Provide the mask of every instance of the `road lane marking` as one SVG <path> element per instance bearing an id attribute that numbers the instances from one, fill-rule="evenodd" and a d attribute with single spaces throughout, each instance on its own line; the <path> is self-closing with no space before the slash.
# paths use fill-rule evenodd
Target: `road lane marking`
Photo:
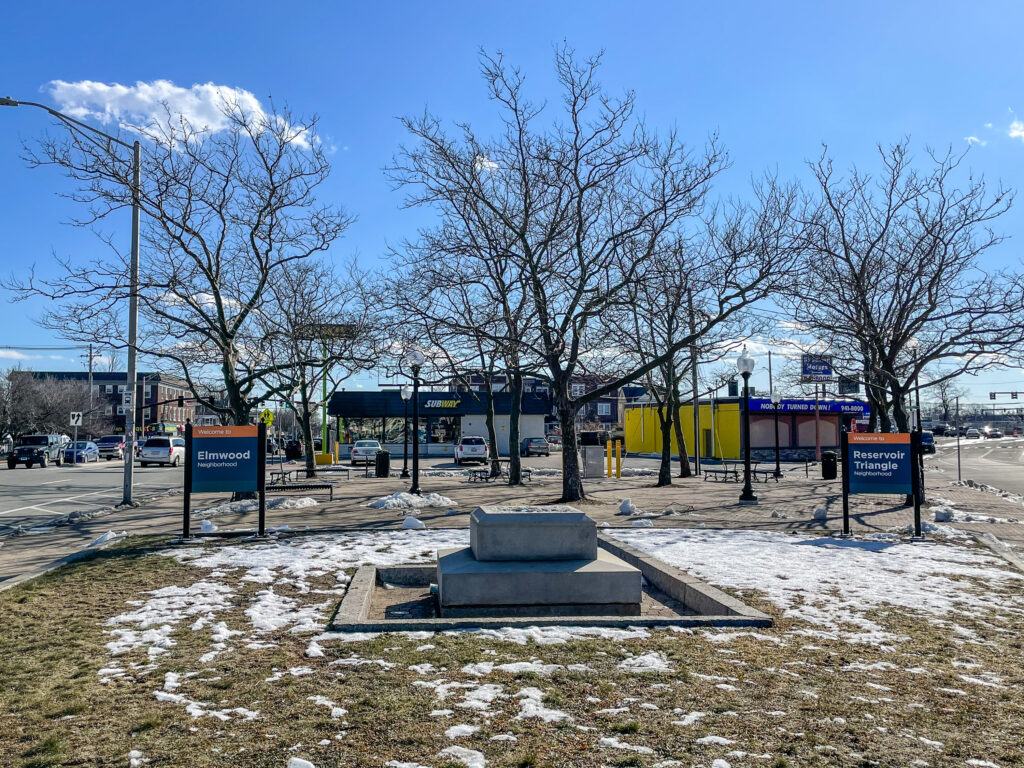
<path id="1" fill-rule="evenodd" d="M 39 509 L 42 507 L 73 501 L 80 498 L 102 494 L 111 494 L 117 489 L 111 489 L 108 488 L 95 491 L 62 498 L 49 501 L 39 502 L 38 504 L 30 505 L 4 511 L 0 511 L 0 516 L 6 515 L 25 510 L 32 509 Z M 48 512 L 53 510 L 44 510 Z"/>

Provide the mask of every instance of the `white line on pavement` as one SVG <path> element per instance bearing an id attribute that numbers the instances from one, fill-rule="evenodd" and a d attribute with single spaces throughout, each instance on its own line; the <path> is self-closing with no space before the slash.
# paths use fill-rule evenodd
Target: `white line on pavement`
<path id="1" fill-rule="evenodd" d="M 73 501 L 77 499 L 100 494 L 112 494 L 114 490 L 109 488 L 57 499 L 41 502 L 37 504 L 3 511 L 0 511 L 0 516 L 11 514 L 21 511 L 32 509 L 38 509 L 42 507 Z M 48 512 L 53 510 L 44 510 Z"/>

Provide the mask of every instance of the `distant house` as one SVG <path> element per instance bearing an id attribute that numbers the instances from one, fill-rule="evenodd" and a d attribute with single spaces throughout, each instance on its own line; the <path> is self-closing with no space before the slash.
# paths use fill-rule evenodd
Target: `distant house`
<path id="1" fill-rule="evenodd" d="M 136 431 L 142 433 L 159 424 L 166 430 L 171 425 L 183 431 L 185 423 L 194 423 L 196 418 L 196 404 L 188 402 L 192 396 L 185 380 L 175 376 L 152 372 L 139 372 L 137 376 L 134 401 L 136 409 Z M 124 433 L 126 416 L 125 394 L 127 389 L 127 374 L 123 372 L 95 372 L 91 374 L 92 385 L 90 400 L 93 411 L 112 424 L 115 432 Z M 66 381 L 77 381 L 87 386 L 91 375 L 86 371 L 61 372 L 51 371 L 24 371 L 15 373 L 39 379 L 48 378 Z"/>

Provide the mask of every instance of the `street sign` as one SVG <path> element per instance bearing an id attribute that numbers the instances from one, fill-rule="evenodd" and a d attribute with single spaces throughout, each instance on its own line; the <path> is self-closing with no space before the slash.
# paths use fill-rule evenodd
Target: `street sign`
<path id="1" fill-rule="evenodd" d="M 191 492 L 252 492 L 257 490 L 259 478 L 259 446 L 257 438 L 258 426 L 193 426 L 191 433 L 191 450 L 188 459 L 191 469 Z"/>
<path id="2" fill-rule="evenodd" d="M 132 405 L 132 392 L 128 391 L 122 392 L 122 406 L 128 407 Z"/>
<path id="3" fill-rule="evenodd" d="M 83 421 L 83 412 L 71 412 L 70 415 L 69 426 L 73 427 L 77 427 L 82 425 Z"/>
<path id="4" fill-rule="evenodd" d="M 273 412 L 268 409 L 264 409 L 259 415 L 259 421 L 269 427 L 273 422 L 274 416 Z"/>
<path id="5" fill-rule="evenodd" d="M 861 433 L 849 433 L 848 440 L 849 493 L 892 494 L 910 494 L 912 490 L 911 434 Z"/>
<path id="6" fill-rule="evenodd" d="M 859 394 L 860 385 L 858 380 L 840 375 L 838 381 L 838 395 L 854 395 Z"/>
<path id="7" fill-rule="evenodd" d="M 833 356 L 820 354 L 803 354 L 801 360 L 801 382 L 808 383 L 830 381 L 834 380 L 833 361 Z"/>

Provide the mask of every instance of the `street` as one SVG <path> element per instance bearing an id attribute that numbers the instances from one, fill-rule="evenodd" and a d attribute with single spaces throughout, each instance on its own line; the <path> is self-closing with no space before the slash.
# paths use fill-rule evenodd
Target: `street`
<path id="1" fill-rule="evenodd" d="M 30 469 L 20 466 L 12 470 L 5 467 L 0 470 L 0 537 L 17 527 L 30 528 L 75 511 L 87 511 L 119 503 L 123 494 L 123 462 L 102 460 L 97 463 L 88 464 L 36 467 Z M 153 467 L 142 468 L 136 465 L 133 486 L 137 495 L 145 495 L 174 488 L 181 488 L 183 481 L 183 468 Z"/>
<path id="2" fill-rule="evenodd" d="M 1007 437 L 988 440 L 984 439 L 960 440 L 961 479 L 966 480 L 970 479 L 980 484 L 986 484 L 1005 491 L 1024 495 L 1024 438 Z M 955 438 L 936 438 L 937 454 L 926 459 L 926 465 L 935 464 L 943 473 L 943 480 L 953 481 L 957 480 L 957 451 Z"/>

